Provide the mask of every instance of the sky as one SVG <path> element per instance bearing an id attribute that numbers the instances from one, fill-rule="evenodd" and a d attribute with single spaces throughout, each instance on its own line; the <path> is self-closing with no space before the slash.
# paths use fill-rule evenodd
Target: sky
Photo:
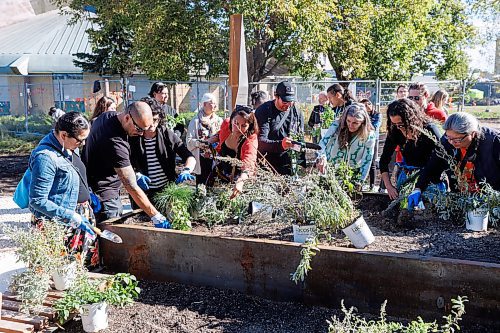
<path id="1" fill-rule="evenodd" d="M 478 45 L 474 48 L 470 48 L 466 51 L 470 58 L 470 70 L 477 69 L 493 73 L 495 60 L 496 40 L 486 42 L 484 45 Z M 479 18 L 472 20 L 473 25 L 478 29 L 479 34 L 486 34 L 488 28 L 492 27 Z"/>

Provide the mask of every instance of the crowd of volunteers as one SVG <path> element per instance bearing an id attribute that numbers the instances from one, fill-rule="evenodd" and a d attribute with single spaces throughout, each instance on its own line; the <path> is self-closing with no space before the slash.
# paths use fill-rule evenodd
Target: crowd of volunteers
<path id="1" fill-rule="evenodd" d="M 117 112 L 115 100 L 102 96 L 88 121 L 82 113 L 51 110 L 55 123 L 54 129 L 43 138 L 31 154 L 29 161 L 32 178 L 29 194 L 29 207 L 33 215 L 32 224 L 42 226 L 44 219 L 56 219 L 73 229 L 72 247 L 90 246 L 88 265 L 98 265 L 99 255 L 93 227 L 99 222 L 122 215 L 123 210 L 120 189 L 125 188 L 134 207 L 142 208 L 157 228 L 171 228 L 170 222 L 153 206 L 152 199 L 167 183 L 191 181 L 212 187 L 216 180 L 233 184 L 232 198 L 244 191 L 244 183 L 255 175 L 259 162 L 280 175 L 292 175 L 294 161 L 289 153 L 304 136 L 305 126 L 304 115 L 297 106 L 295 89 L 291 82 L 283 81 L 277 85 L 272 99 L 262 90 L 251 94 L 251 106 L 237 105 L 228 118 L 224 119 L 217 114 L 217 98 L 211 93 L 204 93 L 199 107 L 186 129 L 182 123 L 170 128 L 166 120 L 178 116 L 177 111 L 168 105 L 168 88 L 161 82 L 154 83 L 148 96 L 125 107 L 124 112 Z M 376 167 L 381 171 L 380 189 L 392 199 L 397 198 L 400 187 L 410 173 L 416 171 L 420 174 L 415 189 L 408 198 L 409 210 L 418 205 L 424 192 L 432 187 L 442 191 L 463 191 L 465 186 L 450 176 L 458 171 L 465 175 L 467 191 L 478 191 L 484 181 L 496 190 L 500 190 L 500 132 L 482 125 L 471 114 L 460 112 L 447 115 L 448 95 L 445 90 L 437 90 L 432 97 L 424 83 L 397 86 L 394 101 L 387 106 L 387 112 L 382 115 L 369 99 L 356 100 L 346 86 L 334 84 L 318 94 L 318 105 L 313 108 L 307 123 L 312 130 L 322 129 L 325 113 L 328 109 L 335 117 L 322 136 L 317 130 L 312 138 L 320 147 L 314 165 L 321 172 L 325 172 L 327 164 L 335 166 L 345 162 L 356 172 L 360 187 L 364 184 L 374 190 Z M 237 166 L 215 156 L 236 158 L 242 162 Z M 440 150 L 444 150 L 456 162 L 452 164 Z M 381 139 L 385 142 L 379 158 L 378 147 Z M 385 134 L 382 138 L 380 131 L 385 120 Z M 391 177 L 394 159 L 396 177 Z M 298 162 L 305 167 L 305 157 Z"/>

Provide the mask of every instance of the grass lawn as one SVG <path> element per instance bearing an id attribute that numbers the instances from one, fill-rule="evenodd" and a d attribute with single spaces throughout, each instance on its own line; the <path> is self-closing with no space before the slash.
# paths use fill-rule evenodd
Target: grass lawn
<path id="1" fill-rule="evenodd" d="M 472 114 L 476 117 L 480 119 L 489 118 L 500 118 L 500 105 L 493 105 L 489 106 L 466 106 L 464 107 L 464 111 Z M 456 109 L 452 109 L 450 113 L 452 113 L 456 112 Z M 486 110 L 490 110 L 487 113 Z"/>

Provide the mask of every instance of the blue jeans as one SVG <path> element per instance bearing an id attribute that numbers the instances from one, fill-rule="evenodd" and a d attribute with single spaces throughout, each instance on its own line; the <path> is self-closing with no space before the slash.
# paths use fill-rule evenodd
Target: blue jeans
<path id="1" fill-rule="evenodd" d="M 107 201 L 101 201 L 102 208 L 100 212 L 96 215 L 97 222 L 99 223 L 109 219 L 121 216 L 123 212 L 123 205 L 122 205 L 120 197 L 118 195 L 118 197 L 106 200 Z"/>

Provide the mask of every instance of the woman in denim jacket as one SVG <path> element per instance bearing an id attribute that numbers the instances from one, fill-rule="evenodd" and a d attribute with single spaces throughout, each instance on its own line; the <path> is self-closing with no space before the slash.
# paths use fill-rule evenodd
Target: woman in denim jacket
<path id="1" fill-rule="evenodd" d="M 32 174 L 29 195 L 29 207 L 33 215 L 32 223 L 39 227 L 43 226 L 43 219 L 53 219 L 75 229 L 75 234 L 69 241 L 69 249 L 77 251 L 85 232 L 91 241 L 95 240 L 95 234 L 91 227 L 89 220 L 91 216 L 89 201 L 90 195 L 86 181 L 85 168 L 77 154 L 77 150 L 85 140 L 90 130 L 90 125 L 80 112 L 68 112 L 59 118 L 53 131 L 45 136 L 31 154 L 29 161 L 29 166 Z"/>

